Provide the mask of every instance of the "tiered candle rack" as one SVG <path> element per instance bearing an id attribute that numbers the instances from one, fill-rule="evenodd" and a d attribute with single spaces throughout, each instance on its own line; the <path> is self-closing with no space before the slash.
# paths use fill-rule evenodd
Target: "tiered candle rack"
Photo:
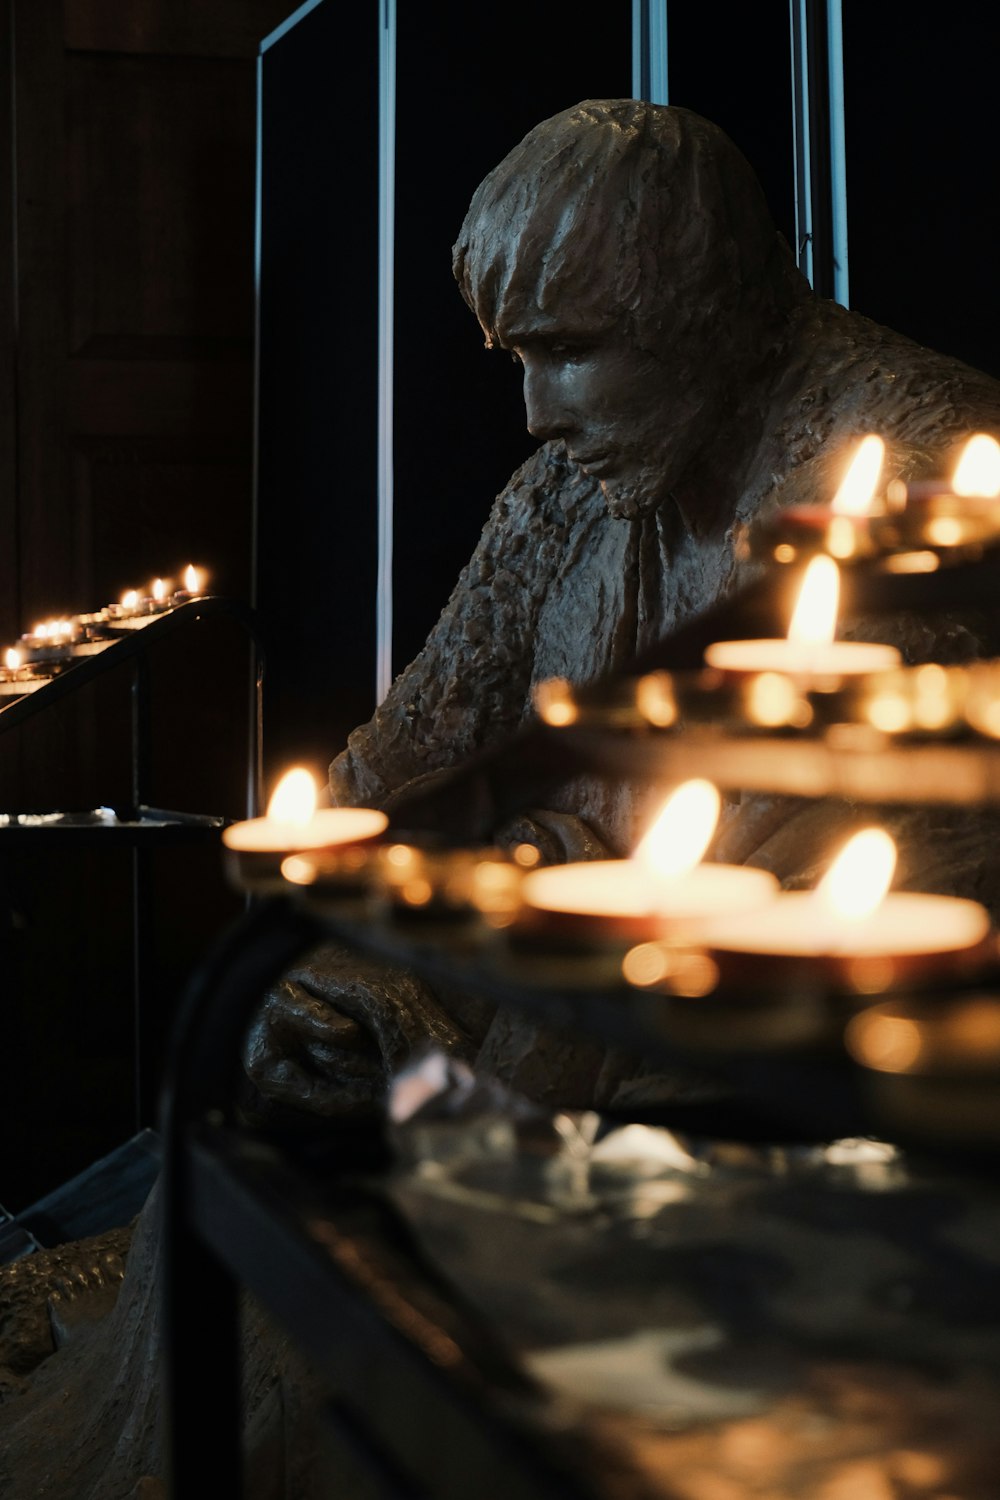
<path id="1" fill-rule="evenodd" d="M 167 1318 L 174 1494 L 206 1481 L 232 1490 L 240 1463 L 238 1286 L 245 1285 L 286 1325 L 335 1395 L 328 1409 L 336 1450 L 386 1494 L 558 1496 L 583 1500 L 613 1491 L 599 1451 L 559 1431 L 549 1399 L 509 1365 L 482 1325 L 443 1288 L 369 1180 L 386 1159 L 380 1126 L 293 1136 L 250 1130 L 240 1123 L 240 1047 L 251 1013 L 267 986 L 317 941 L 332 939 L 447 987 L 460 987 L 575 1033 L 719 1080 L 728 1093 L 718 1104 L 665 1107 L 654 1118 L 674 1128 L 772 1142 L 888 1133 L 905 1142 L 832 1032 L 799 1046 L 707 1044 L 703 1008 L 715 1006 L 721 1023 L 760 1004 L 766 1024 L 769 995 L 677 997 L 593 978 L 593 965 L 504 947 L 503 937 L 476 926 L 387 917 L 321 881 L 259 905 L 194 983 L 178 1030 L 165 1098 Z M 673 684 L 684 696 L 705 640 L 719 637 L 726 614 L 771 620 L 776 607 L 766 582 L 635 665 L 634 679 L 581 695 L 577 724 L 537 725 L 500 753 L 486 756 L 394 814 L 395 828 L 451 828 L 456 843 L 477 836 L 469 810 L 486 807 L 492 819 L 538 802 L 548 782 L 584 769 L 616 774 L 654 771 L 665 780 L 694 773 L 745 788 L 885 801 L 945 801 L 960 805 L 1000 801 L 1000 744 L 963 729 L 950 739 L 737 728 L 711 713 L 689 736 L 634 719 L 635 681 L 642 672 L 681 668 Z M 995 607 L 993 559 L 974 559 L 919 578 L 858 569 L 851 579 L 855 609 Z M 965 1164 L 985 1150 L 993 1171 L 999 1128 L 968 1132 L 959 1147 Z M 814 984 L 793 999 L 819 1009 L 843 1002 Z M 937 1149 L 919 1132 L 911 1140 L 917 1152 Z M 185 1288 L 203 1287 L 195 1312 Z M 1000 967 L 978 981 L 1000 985 Z"/>
<path id="2" fill-rule="evenodd" d="M 225 618 L 234 621 L 249 639 L 252 658 L 247 749 L 246 805 L 250 816 L 258 805 L 261 756 L 263 655 L 253 612 L 238 600 L 206 595 L 168 608 L 129 633 L 93 643 L 91 654 L 76 656 L 67 647 L 52 676 L 32 684 L 24 696 L 0 699 L 0 735 L 11 733 L 109 673 L 131 671 L 130 760 L 130 794 L 125 804 L 88 811 L 46 809 L 5 815 L 0 825 L 0 849 L 32 848 L 37 851 L 112 848 L 132 851 L 132 911 L 134 1062 L 133 1077 L 137 1126 L 147 1123 L 155 1090 L 150 1072 L 146 999 L 151 971 L 152 923 L 149 858 L 155 850 L 216 842 L 227 820 L 222 816 L 158 808 L 152 804 L 151 727 L 152 694 L 148 658 L 150 647 L 206 621 Z"/>

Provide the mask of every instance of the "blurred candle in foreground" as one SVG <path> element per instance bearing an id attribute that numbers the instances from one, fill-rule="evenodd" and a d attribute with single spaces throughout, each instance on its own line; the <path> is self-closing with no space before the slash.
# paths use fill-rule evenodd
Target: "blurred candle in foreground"
<path id="1" fill-rule="evenodd" d="M 839 571 L 835 562 L 827 555 L 817 555 L 808 565 L 791 619 L 787 638 L 734 640 L 714 643 L 705 651 L 705 662 L 712 667 L 734 673 L 783 672 L 802 681 L 859 675 L 899 666 L 901 653 L 892 646 L 875 643 L 834 640 L 839 602 Z"/>
<path id="2" fill-rule="evenodd" d="M 862 439 L 851 460 L 830 507 L 834 515 L 849 516 L 864 516 L 870 514 L 883 466 L 885 449 L 884 441 L 876 434 L 869 434 Z"/>
<path id="3" fill-rule="evenodd" d="M 533 871 L 524 878 L 522 891 L 525 907 L 522 929 L 565 939 L 635 941 L 682 931 L 687 934 L 709 914 L 760 906 L 773 894 L 777 883 L 765 872 L 727 865 L 699 863 L 714 834 L 720 807 L 719 793 L 709 782 L 698 779 L 683 784 L 671 795 L 630 859 L 580 862 Z"/>
<path id="4" fill-rule="evenodd" d="M 990 499 L 1000 498 L 1000 444 L 989 434 L 977 433 L 968 440 L 956 466 L 952 481 L 952 488 L 955 494 L 964 497 L 980 497 Z"/>
<path id="5" fill-rule="evenodd" d="M 873 828 L 854 834 L 814 891 L 784 892 L 752 919 L 724 916 L 709 925 L 704 938 L 728 978 L 746 977 L 758 968 L 770 978 L 778 978 L 780 960 L 795 960 L 795 973 L 802 976 L 804 963 L 814 963 L 816 980 L 826 973 L 873 991 L 888 987 L 902 972 L 911 978 L 946 972 L 978 951 L 991 930 L 987 910 L 972 900 L 910 892 L 887 893 L 896 864 L 896 847 L 886 831 Z"/>
<path id="6" fill-rule="evenodd" d="M 388 817 L 379 810 L 364 808 L 316 808 L 316 782 L 307 770 L 297 766 L 286 773 L 276 787 L 264 817 L 238 822 L 225 829 L 222 836 L 227 853 L 226 869 L 231 881 L 240 888 L 258 892 L 287 890 L 281 876 L 281 863 L 287 856 L 312 850 L 352 850 L 358 845 L 376 839 L 388 825 Z"/>

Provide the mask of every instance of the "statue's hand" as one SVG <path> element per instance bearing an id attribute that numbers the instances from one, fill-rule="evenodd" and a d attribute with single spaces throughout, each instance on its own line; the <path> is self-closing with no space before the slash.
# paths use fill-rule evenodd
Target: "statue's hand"
<path id="1" fill-rule="evenodd" d="M 244 1065 L 250 1080 L 262 1099 L 265 1111 L 296 1111 L 328 1118 L 355 1117 L 381 1110 L 391 1076 L 418 1043 L 428 1041 L 450 1053 L 465 1055 L 474 1032 L 485 1028 L 471 1013 L 458 1020 L 416 977 L 329 945 L 315 950 L 271 988 L 250 1027 L 244 1049 Z"/>
<path id="2" fill-rule="evenodd" d="M 245 1069 L 252 1083 L 268 1103 L 325 1117 L 348 1116 L 374 1112 L 387 1089 L 387 1074 L 380 1049 L 371 1031 L 362 1022 L 340 1011 L 332 1001 L 313 992 L 304 982 L 285 977 L 269 990 L 248 1034 L 244 1054 Z"/>

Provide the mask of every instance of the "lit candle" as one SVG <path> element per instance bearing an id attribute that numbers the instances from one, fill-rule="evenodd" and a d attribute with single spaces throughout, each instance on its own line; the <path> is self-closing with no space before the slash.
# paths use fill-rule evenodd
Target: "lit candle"
<path id="1" fill-rule="evenodd" d="M 144 628 L 158 615 L 172 607 L 169 580 L 157 578 L 151 582 L 149 594 L 142 595 L 135 589 L 128 590 L 122 595 L 118 606 L 110 606 L 108 612 L 110 623 L 113 629 L 130 631 Z"/>
<path id="2" fill-rule="evenodd" d="M 1000 535 L 1000 444 L 990 434 L 978 433 L 968 439 L 959 458 L 951 481 L 944 479 L 891 483 L 887 492 L 892 509 L 884 524 L 890 528 L 897 545 L 936 547 L 944 552 L 957 547 L 980 544 Z"/>
<path id="3" fill-rule="evenodd" d="M 31 662 L 45 661 L 49 662 L 65 660 L 75 654 L 75 647 L 82 634 L 75 619 L 62 618 L 41 622 L 20 638 L 20 648 L 26 661 Z"/>
<path id="4" fill-rule="evenodd" d="M 755 549 L 784 562 L 791 562 L 817 552 L 845 561 L 870 555 L 879 548 L 871 529 L 874 516 L 884 508 L 876 499 L 884 462 L 885 446 L 879 435 L 867 434 L 856 446 L 837 491 L 830 502 L 791 505 L 765 520 L 758 528 L 754 538 Z"/>
<path id="5" fill-rule="evenodd" d="M 228 871 L 236 884 L 256 889 L 280 886 L 280 864 L 287 856 L 303 851 L 345 848 L 376 838 L 388 826 L 388 818 L 382 811 L 365 808 L 337 808 L 317 809 L 315 781 L 307 770 L 294 767 L 280 780 L 269 803 L 266 816 L 233 824 L 223 832 L 223 842 L 229 852 Z"/>
<path id="6" fill-rule="evenodd" d="M 805 683 L 853 676 L 892 668 L 900 664 L 900 653 L 892 646 L 877 643 L 834 641 L 839 599 L 839 573 L 835 562 L 820 554 L 808 566 L 786 639 L 750 639 L 712 643 L 705 652 L 705 662 L 728 673 L 783 672 Z"/>
<path id="7" fill-rule="evenodd" d="M 741 866 L 699 863 L 715 831 L 720 805 L 718 791 L 708 782 L 695 780 L 683 784 L 672 795 L 630 859 L 571 863 L 533 871 L 524 877 L 522 892 L 524 906 L 515 928 L 515 936 L 536 936 L 582 944 L 631 943 L 668 935 L 689 940 L 707 916 L 721 912 L 759 908 L 773 896 L 777 884 L 768 873 Z"/>
<path id="8" fill-rule="evenodd" d="M 978 902 L 958 898 L 907 892 L 887 893 L 894 872 L 896 853 L 892 839 L 882 829 L 867 829 L 851 838 L 814 891 L 780 893 L 766 908 L 749 919 L 741 914 L 723 916 L 708 925 L 703 937 L 725 980 L 766 984 L 829 981 L 869 993 L 884 990 L 904 976 L 927 979 L 979 964 L 990 929 L 989 914 Z"/>
<path id="9" fill-rule="evenodd" d="M 208 579 L 208 571 L 190 564 L 183 570 L 181 587 L 173 593 L 173 603 L 178 604 L 196 598 L 203 597 L 206 591 Z"/>
<path id="10" fill-rule="evenodd" d="M 36 690 L 51 680 L 51 676 L 42 669 L 35 668 L 26 663 L 26 653 L 21 649 L 11 647 L 4 650 L 3 665 L 0 669 L 0 697 L 10 698 L 23 696 Z"/>

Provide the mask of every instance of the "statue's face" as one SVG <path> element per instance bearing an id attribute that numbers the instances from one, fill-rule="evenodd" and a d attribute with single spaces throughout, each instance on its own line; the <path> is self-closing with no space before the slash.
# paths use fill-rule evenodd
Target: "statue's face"
<path id="1" fill-rule="evenodd" d="M 511 325 L 497 328 L 502 346 L 510 350 L 522 365 L 528 431 L 541 439 L 563 438 L 574 461 L 600 481 L 611 514 L 628 518 L 651 512 L 662 502 L 688 455 L 690 422 L 676 393 L 670 393 L 669 367 L 661 355 L 640 349 L 619 326 L 586 328 L 545 315 L 520 313 Z"/>

